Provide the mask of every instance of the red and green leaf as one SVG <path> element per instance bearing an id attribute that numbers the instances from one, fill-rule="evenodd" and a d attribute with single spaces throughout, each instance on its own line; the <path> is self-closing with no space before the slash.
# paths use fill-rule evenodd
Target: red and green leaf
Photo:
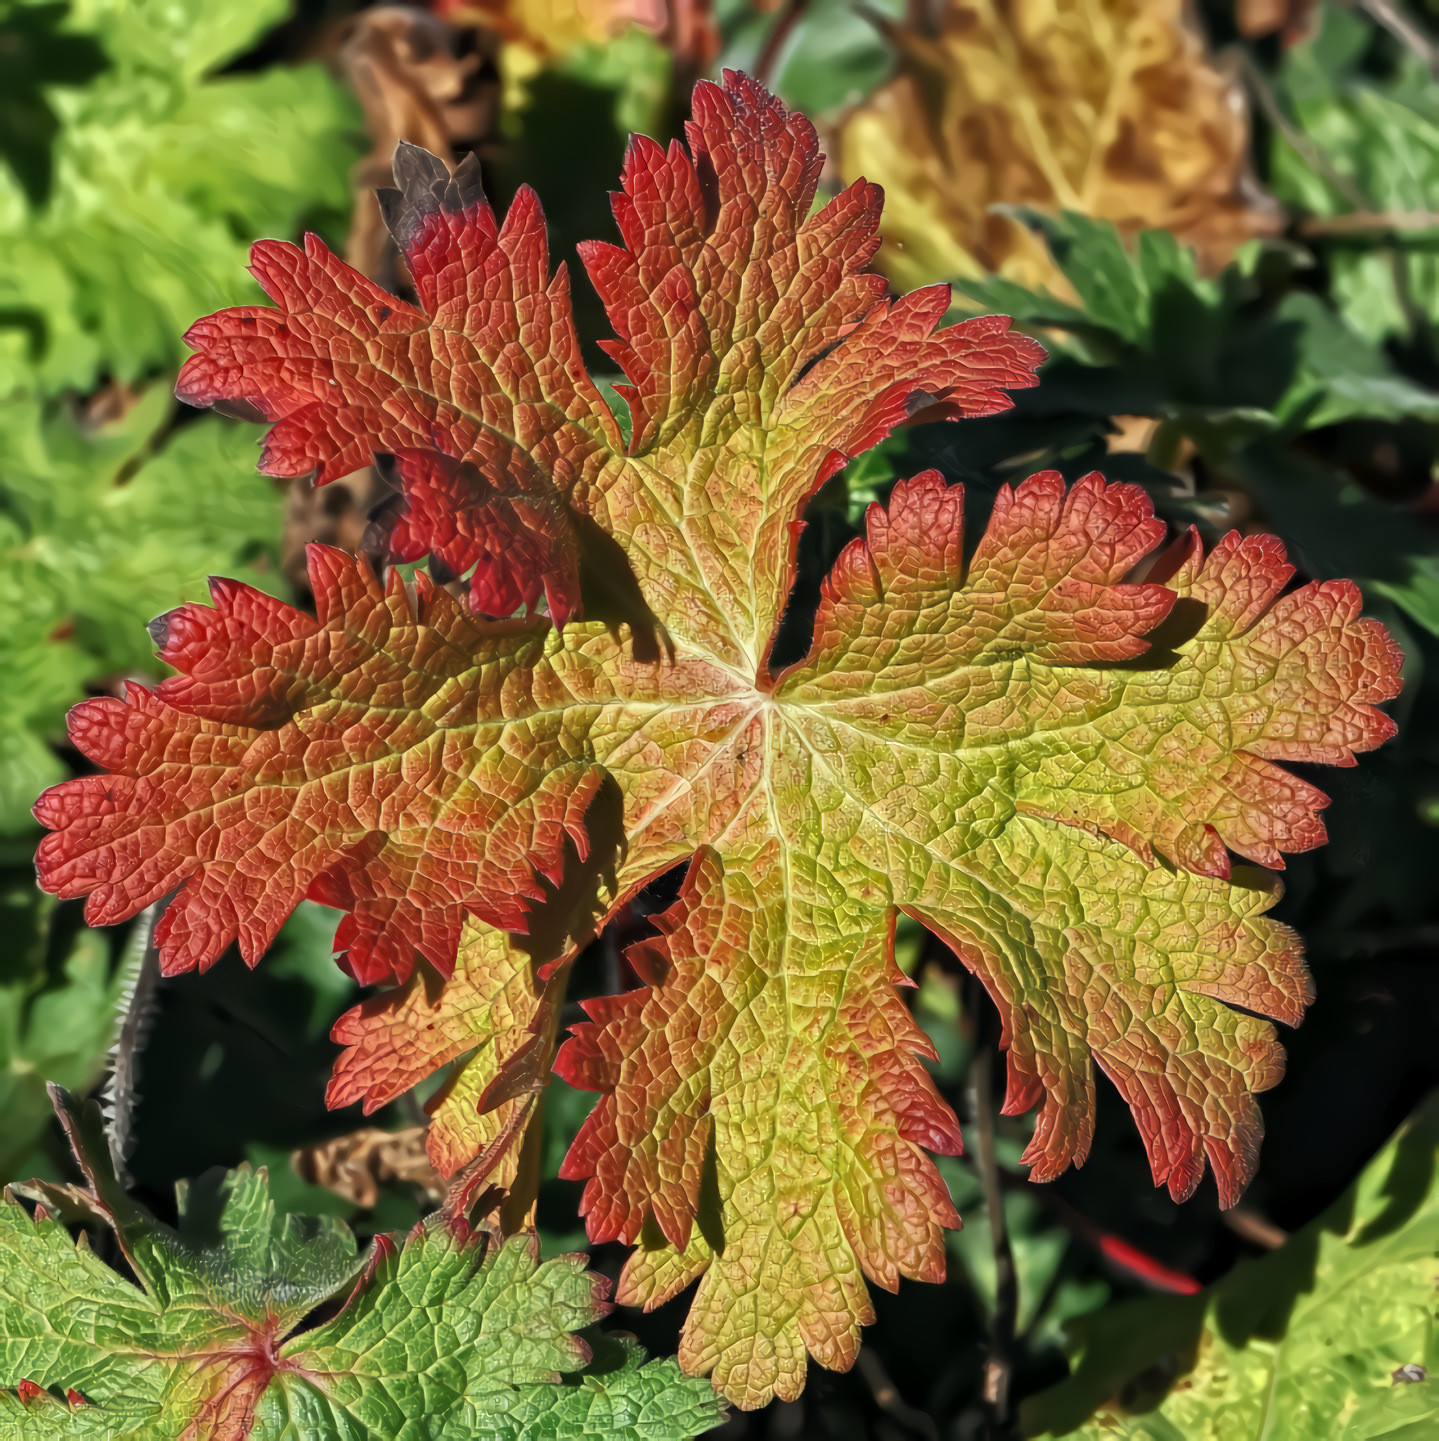
<path id="1" fill-rule="evenodd" d="M 441 452 L 410 491 L 403 552 L 464 559 L 456 536 L 486 535 L 471 595 L 516 595 L 545 563 L 552 619 L 480 620 L 425 581 L 379 589 L 365 562 L 316 551 L 317 621 L 234 588 L 171 619 L 164 652 L 181 677 L 77 713 L 77 737 L 112 773 L 67 784 L 43 797 L 42 879 L 114 921 L 183 883 L 162 943 L 169 968 L 209 963 L 235 934 L 252 960 L 301 894 L 344 906 L 352 970 L 407 976 L 416 950 L 452 978 L 442 989 L 425 970 L 342 1018 L 334 1100 L 379 1104 L 467 1052 L 434 1113 L 431 1154 L 449 1172 L 498 1139 L 545 1072 L 567 960 L 607 914 L 660 872 L 689 860 L 682 896 L 631 956 L 643 988 L 593 1003 L 555 1066 L 601 1097 L 565 1165 L 585 1188 L 590 1233 L 636 1242 L 620 1298 L 653 1306 L 700 1278 L 680 1357 L 744 1406 L 799 1392 L 807 1353 L 838 1367 L 854 1360 L 871 1282 L 938 1277 L 953 1209 L 928 1153 L 959 1149 L 959 1130 L 922 1066 L 927 1044 L 898 997 L 891 937 L 900 910 L 947 940 L 987 987 L 1003 1017 L 1011 1112 L 1041 1108 L 1027 1160 L 1042 1179 L 1086 1157 L 1098 1066 L 1130 1101 L 1159 1183 L 1186 1197 L 1209 1162 L 1228 1204 L 1253 1174 L 1261 1124 L 1253 1096 L 1281 1074 L 1273 1020 L 1297 1023 L 1312 992 L 1295 936 L 1266 918 L 1275 888 L 1229 854 L 1268 866 L 1323 841 L 1321 794 L 1278 762 L 1350 763 L 1393 731 L 1375 706 L 1397 693 L 1399 652 L 1346 584 L 1285 588 L 1292 573 L 1273 539 L 1229 537 L 1206 559 L 1188 536 L 1135 582 L 1165 533 L 1139 489 L 1043 474 L 1003 492 L 967 563 L 960 490 L 931 473 L 899 484 L 826 580 L 808 658 L 776 676 L 767 657 L 792 587 L 800 507 L 826 475 L 920 409 L 982 415 L 1031 380 L 1039 350 L 992 317 L 941 330 L 943 289 L 888 302 L 869 272 L 880 196 L 862 182 L 810 215 L 819 162 L 813 130 L 740 76 L 697 89 L 688 149 L 633 143 L 615 208 L 623 242 L 584 254 L 613 321 L 635 429 L 626 449 L 576 359 L 562 281 L 546 275 L 529 198 L 498 228 L 463 176 L 395 203 L 402 243 L 438 247 L 416 312 L 377 298 L 321 251 L 274 250 L 296 276 L 280 311 L 226 312 L 197 328 L 189 394 L 245 399 L 276 419 L 268 463 L 338 471 L 378 450 Z M 574 620 L 564 562 L 602 533 L 621 551 L 655 627 Z M 595 897 L 540 942 L 555 896 L 587 865 Z M 612 791 L 621 815 L 612 838 L 599 815 Z"/>
<path id="2" fill-rule="evenodd" d="M 608 1283 L 575 1254 L 540 1261 L 534 1233 L 496 1242 L 443 1211 L 398 1241 L 382 1234 L 364 1259 L 343 1222 L 279 1213 L 264 1169 L 218 1172 L 178 1187 L 178 1227 L 161 1223 L 122 1191 L 111 1168 L 97 1105 L 80 1111 L 56 1088 L 55 1105 L 87 1181 L 84 1187 L 35 1182 L 19 1189 L 41 1202 L 32 1217 L 7 1189 L 0 1211 L 0 1389 L 0 1430 L 7 1438 L 92 1437 L 113 1441 L 271 1441 L 296 1436 L 386 1441 L 398 1435 L 467 1435 L 512 1441 L 543 1434 L 626 1441 L 700 1435 L 723 1419 L 711 1388 L 683 1377 L 672 1360 L 646 1363 L 639 1347 L 623 1339 L 575 1334 L 606 1314 Z M 137 1285 L 70 1238 L 65 1221 L 99 1225 L 113 1232 Z M 298 1329 L 318 1304 L 344 1300 L 337 1314 L 317 1328 Z"/>

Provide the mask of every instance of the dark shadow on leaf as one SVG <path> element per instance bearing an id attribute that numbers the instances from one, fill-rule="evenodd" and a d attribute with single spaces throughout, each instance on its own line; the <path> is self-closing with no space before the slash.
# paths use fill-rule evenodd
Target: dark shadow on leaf
<path id="1" fill-rule="evenodd" d="M 590 517 L 571 511 L 570 517 L 580 549 L 580 586 L 585 619 L 604 623 L 616 637 L 621 624 L 629 627 L 635 658 L 643 663 L 656 663 L 675 654 L 671 638 L 646 601 L 625 552 L 614 538 Z"/>
<path id="2" fill-rule="evenodd" d="M 573 943 L 590 940 L 604 908 L 599 892 L 602 885 L 611 897 L 618 887 L 617 870 L 625 852 L 622 792 L 613 777 L 607 774 L 584 816 L 589 845 L 589 855 L 581 861 L 571 839 L 566 839 L 563 879 L 557 888 L 543 877 L 537 877 L 547 896 L 531 906 L 527 933 L 516 937 L 516 943 L 540 967 L 562 956 Z"/>

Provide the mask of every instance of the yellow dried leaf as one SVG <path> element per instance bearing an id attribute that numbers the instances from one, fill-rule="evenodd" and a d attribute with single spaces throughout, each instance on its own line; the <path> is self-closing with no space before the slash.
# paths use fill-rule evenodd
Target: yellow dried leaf
<path id="1" fill-rule="evenodd" d="M 887 194 L 880 264 L 900 288 L 991 271 L 1026 285 L 1065 289 L 1047 251 L 1019 222 L 990 208 L 1003 204 L 1074 210 L 1114 222 L 1124 234 L 1164 227 L 1198 249 L 1206 268 L 1222 267 L 1240 241 L 1276 229 L 1278 208 L 1257 188 L 1248 169 L 1248 122 L 1239 88 L 1214 68 L 1183 0 L 946 0 L 931 31 L 895 28 L 890 32 L 901 58 L 898 75 L 848 116 L 839 133 L 839 164 L 846 182 L 862 175 L 883 185 Z"/>
<path id="2" fill-rule="evenodd" d="M 633 24 L 659 33 L 667 23 L 667 8 L 663 0 L 435 0 L 434 9 L 456 23 L 478 25 L 494 31 L 507 40 L 522 43 L 544 55 L 561 56 L 581 43 L 602 44 L 611 40 Z"/>

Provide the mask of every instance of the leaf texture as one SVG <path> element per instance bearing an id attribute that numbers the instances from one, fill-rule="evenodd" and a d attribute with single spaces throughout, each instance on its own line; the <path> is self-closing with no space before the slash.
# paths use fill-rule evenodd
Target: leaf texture
<path id="1" fill-rule="evenodd" d="M 1010 0 L 944 0 L 932 30 L 884 25 L 901 59 L 897 75 L 845 116 L 836 149 L 843 175 L 867 175 L 883 184 L 890 199 L 879 263 L 898 284 L 912 285 L 943 278 L 978 279 L 987 271 L 1035 288 L 1068 289 L 1041 242 L 998 206 L 1029 205 L 1112 220 L 1130 239 L 1143 229 L 1166 229 L 1199 250 L 1207 269 L 1218 270 L 1241 241 L 1280 229 L 1279 209 L 1260 191 L 1250 171 L 1248 126 L 1241 87 L 1216 69 L 1182 0 L 1056 0 L 1039 6 Z"/>
<path id="2" fill-rule="evenodd" d="M 1346 763 L 1393 732 L 1376 705 L 1397 693 L 1399 651 L 1345 582 L 1285 589 L 1293 573 L 1273 538 L 1229 536 L 1206 558 L 1191 535 L 1153 561 L 1165 532 L 1139 489 L 1043 473 L 999 494 L 986 534 L 966 547 L 961 491 L 932 472 L 897 485 L 826 579 L 806 660 L 776 675 L 768 654 L 793 581 L 799 509 L 820 479 L 920 407 L 996 410 L 1038 357 L 992 317 L 939 331 L 943 289 L 886 302 L 867 273 L 879 196 L 858 184 L 807 220 L 818 165 L 812 131 L 741 78 L 698 90 L 689 152 L 634 142 L 616 206 L 624 247 L 591 247 L 585 259 L 614 317 L 635 431 L 629 454 L 587 458 L 564 479 L 578 534 L 619 546 L 643 601 L 625 622 L 479 621 L 423 579 L 381 591 L 364 562 L 316 550 L 317 622 L 222 587 L 215 612 L 180 611 L 164 643 L 182 677 L 104 708 L 101 747 L 82 708 L 77 737 L 115 771 L 46 794 L 42 879 L 112 918 L 187 879 L 166 944 L 172 967 L 211 960 L 232 933 L 254 956 L 294 893 L 353 907 L 343 933 L 357 975 L 403 974 L 417 948 L 454 978 L 436 996 L 423 973 L 345 1016 L 333 1099 L 379 1105 L 437 1066 L 474 1053 L 440 1104 L 432 1156 L 449 1171 L 503 1134 L 506 1107 L 543 1079 L 557 983 L 596 920 L 570 893 L 557 926 L 549 910 L 588 866 L 602 918 L 659 873 L 689 861 L 681 897 L 631 956 L 643 988 L 592 1003 L 555 1068 L 601 1098 L 565 1164 L 583 1179 L 590 1234 L 635 1242 L 618 1296 L 652 1307 L 699 1279 L 680 1358 L 745 1407 L 800 1391 L 808 1354 L 833 1367 L 852 1363 L 870 1306 L 866 1283 L 939 1276 L 953 1208 L 927 1152 L 958 1150 L 961 1137 L 923 1068 L 928 1044 L 897 996 L 892 931 L 901 909 L 950 942 L 1000 1007 L 1010 1068 L 1008 1111 L 1041 1107 L 1027 1162 L 1045 1179 L 1088 1154 L 1097 1065 L 1130 1101 L 1158 1181 L 1182 1198 L 1211 1164 L 1227 1204 L 1252 1175 L 1261 1126 L 1253 1094 L 1278 1080 L 1283 1059 L 1269 1019 L 1297 1023 L 1312 992 L 1294 935 L 1265 918 L 1276 887 L 1229 854 L 1267 865 L 1322 841 L 1322 795 L 1279 761 Z M 328 401 L 311 396 L 275 435 L 327 435 Z"/>
<path id="3" fill-rule="evenodd" d="M 477 162 L 467 160 L 453 177 L 435 157 L 402 145 L 396 160 L 397 191 L 381 193 L 387 219 L 412 272 L 421 308 L 403 303 L 339 261 L 312 235 L 303 249 L 269 240 L 254 247 L 252 268 L 278 306 L 232 309 L 196 323 L 176 393 L 195 405 L 243 401 L 274 421 L 260 465 L 268 474 L 332 479 L 364 466 L 376 452 L 398 453 L 409 510 L 397 552 L 411 559 L 430 550 L 470 581 L 475 608 L 502 615 L 538 599 L 537 560 L 553 618 L 561 625 L 578 607 L 578 546 L 566 507 L 594 516 L 623 543 L 638 572 L 662 571 L 704 622 L 724 624 L 763 644 L 784 606 L 783 563 L 798 502 L 851 455 L 877 442 L 907 416 L 912 398 L 968 415 L 1004 408 L 1003 387 L 1030 384 L 1041 350 L 992 318 L 934 333 L 949 300 L 942 287 L 890 306 L 882 277 L 868 272 L 882 200 L 877 187 L 859 182 L 811 217 L 821 161 L 813 128 L 740 75 L 720 87 L 696 88 L 689 152 L 634 136 L 614 206 L 624 245 L 589 243 L 581 253 L 617 334 L 607 347 L 625 371 L 634 432 L 625 456 L 619 426 L 581 363 L 564 266 L 550 277 L 543 213 L 533 192 L 522 187 L 501 225 L 482 194 Z M 787 481 L 760 505 L 731 514 L 713 498 L 761 462 Z M 693 551 L 754 543 L 765 532 L 748 575 L 698 574 Z M 686 478 L 702 470 L 710 479 L 709 505 L 686 525 L 678 505 Z"/>
<path id="4" fill-rule="evenodd" d="M 27 1188 L 64 1218 L 101 1221 L 114 1229 L 140 1287 L 123 1278 L 69 1236 L 61 1219 L 28 1215 L 10 1193 L 0 1207 L 0 1383 L 0 1434 L 18 1439 L 79 1435 L 152 1441 L 275 1441 L 295 1435 L 374 1441 L 407 1434 L 517 1441 L 540 1435 L 667 1441 L 698 1435 L 723 1418 L 710 1386 L 683 1379 L 672 1361 L 645 1364 L 637 1345 L 596 1335 L 594 1345 L 576 1333 L 604 1315 L 607 1283 L 573 1254 L 541 1263 L 533 1235 L 488 1245 L 482 1236 L 421 1225 L 399 1246 L 382 1236 L 362 1270 L 353 1239 L 340 1221 L 277 1215 L 263 1170 L 214 1173 L 180 1192 L 180 1229 L 165 1228 L 120 1192 L 106 1163 L 97 1110 L 79 1116 L 62 1094 L 58 1107 L 90 1181 L 90 1190 L 36 1183 Z M 315 1329 L 289 1334 L 317 1303 L 354 1287 L 335 1319 Z"/>
<path id="5" fill-rule="evenodd" d="M 537 771 L 499 757 L 490 771 L 472 745 L 487 738 L 482 717 L 501 718 L 506 680 L 522 681 L 545 639 L 535 628 L 516 627 L 478 664 L 484 630 L 447 594 L 422 579 L 413 601 L 395 572 L 387 589 L 342 552 L 312 546 L 310 576 L 320 614 L 314 619 L 245 585 L 215 581 L 215 607 L 185 606 L 154 624 L 162 658 L 181 672 L 152 691 L 131 684 L 125 702 L 106 697 L 81 704 L 70 713 L 71 739 L 111 773 L 63 783 L 41 797 L 36 817 L 62 828 L 43 840 L 36 860 L 56 894 L 89 896 L 85 912 L 92 925 L 121 921 L 185 881 L 155 932 L 165 974 L 208 967 L 234 939 L 253 965 L 305 895 L 350 911 L 336 938 L 358 980 L 409 975 L 416 949 L 448 973 L 469 907 L 517 930 L 523 925 L 525 901 L 543 895 L 532 871 L 558 872 L 565 834 L 585 850 L 584 812 L 604 777 L 586 763 Z"/>

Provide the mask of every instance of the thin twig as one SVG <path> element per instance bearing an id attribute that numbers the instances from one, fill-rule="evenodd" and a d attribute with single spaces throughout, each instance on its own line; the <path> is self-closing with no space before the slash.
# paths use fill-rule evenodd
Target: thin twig
<path id="1" fill-rule="evenodd" d="M 1058 1195 L 1044 1188 L 1033 1186 L 1017 1177 L 1011 1183 L 1007 1173 L 1004 1179 L 1016 1189 L 1023 1187 L 1034 1192 L 1057 1219 L 1076 1236 L 1090 1245 L 1107 1260 L 1158 1290 L 1181 1295 L 1196 1294 L 1203 1289 L 1199 1282 L 1185 1273 L 1168 1266 L 1118 1235 L 1097 1225 Z"/>
<path id="2" fill-rule="evenodd" d="M 1004 1190 L 1033 1196 L 1049 1211 L 1055 1220 L 1113 1264 L 1159 1290 L 1177 1294 L 1193 1294 L 1202 1289 L 1200 1283 L 1187 1274 L 1169 1266 L 1122 1237 L 1090 1220 L 1045 1184 L 1032 1182 L 1026 1176 L 1004 1167 L 998 1167 L 1000 1184 Z M 960 1163 L 979 1173 L 979 1168 L 971 1157 L 960 1157 Z"/>
<path id="3" fill-rule="evenodd" d="M 1330 217 L 1309 216 L 1300 221 L 1297 228 L 1300 234 L 1307 237 L 1340 236 L 1355 234 L 1401 234 L 1439 229 L 1439 211 L 1389 212 L 1359 211 Z"/>
<path id="4" fill-rule="evenodd" d="M 1439 46 L 1420 30 L 1416 24 L 1387 0 L 1355 0 L 1358 6 L 1421 59 L 1435 77 L 1439 79 Z"/>
<path id="5" fill-rule="evenodd" d="M 760 84 L 768 86 L 770 82 L 770 74 L 784 46 L 793 30 L 808 8 L 809 0 L 785 0 L 784 6 L 768 36 L 755 63 L 754 77 Z"/>
<path id="6" fill-rule="evenodd" d="M 978 1165 L 990 1227 L 996 1274 L 996 1300 L 991 1322 L 990 1352 L 983 1373 L 983 1394 L 997 1426 L 1008 1422 L 1010 1381 L 1012 1377 L 1014 1341 L 1018 1314 L 1018 1287 L 1013 1255 L 1006 1229 L 999 1170 L 994 1143 L 994 1105 L 991 1080 L 992 1048 L 984 1041 L 976 1045 L 971 1065 L 971 1102 L 978 1138 Z"/>
<path id="7" fill-rule="evenodd" d="M 1333 184 L 1346 200 L 1360 210 L 1372 212 L 1374 207 L 1350 178 L 1337 170 L 1323 154 L 1290 120 L 1281 107 L 1266 78 L 1249 54 L 1236 45 L 1224 51 L 1224 59 L 1237 68 L 1253 100 L 1271 124 L 1315 172 Z"/>
<path id="8" fill-rule="evenodd" d="M 876 1405 L 912 1432 L 926 1437 L 928 1441 L 939 1441 L 938 1429 L 932 1417 L 927 1413 L 909 1405 L 903 1399 L 878 1354 L 870 1346 L 862 1346 L 858 1355 L 856 1368 L 869 1388 Z"/>
<path id="9" fill-rule="evenodd" d="M 1275 1250 L 1287 1243 L 1289 1234 L 1259 1213 L 1245 1206 L 1236 1206 L 1220 1213 L 1223 1221 L 1235 1234 L 1267 1250 Z"/>

